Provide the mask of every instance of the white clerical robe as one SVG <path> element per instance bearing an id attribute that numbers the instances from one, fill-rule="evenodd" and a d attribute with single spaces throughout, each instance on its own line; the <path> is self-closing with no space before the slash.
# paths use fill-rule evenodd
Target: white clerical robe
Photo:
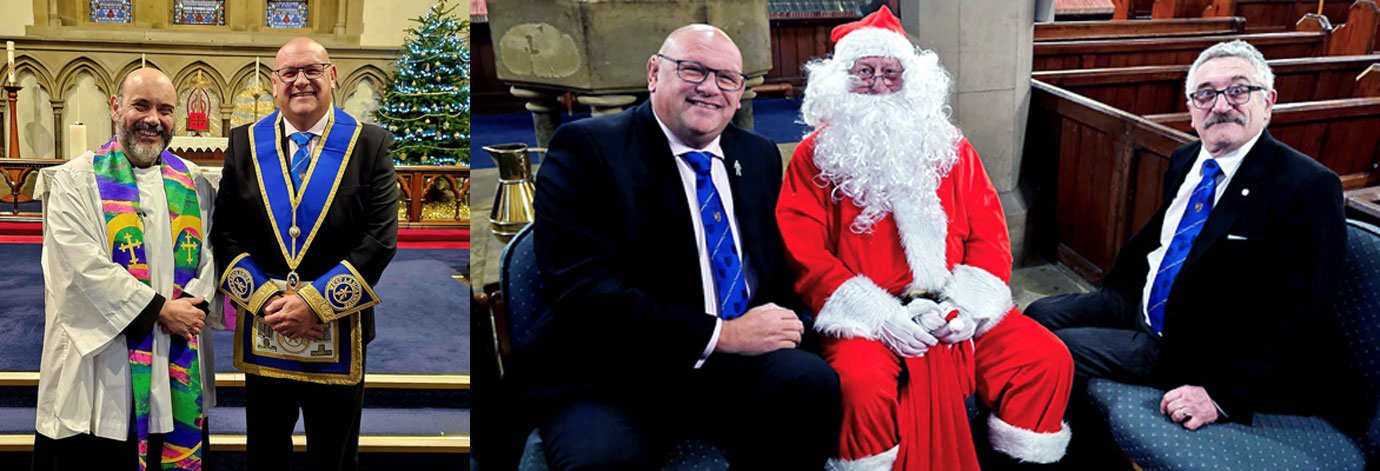
<path id="1" fill-rule="evenodd" d="M 156 292 L 171 301 L 173 297 L 173 240 L 160 167 L 135 168 L 144 235 L 143 247 L 149 263 L 151 287 L 143 284 L 112 260 L 101 201 L 93 169 L 92 151 L 58 167 L 50 182 L 45 204 L 42 262 L 45 285 L 45 323 L 36 420 L 37 432 L 55 440 L 84 433 L 124 441 L 131 430 L 133 397 L 126 339 L 122 332 L 152 300 Z M 170 379 L 167 375 L 171 337 L 155 324 L 152 330 L 154 358 L 152 362 L 150 432 L 164 434 L 173 430 Z M 216 274 L 208 238 L 214 193 L 196 165 L 188 162 L 197 190 L 201 210 L 203 245 L 198 275 L 184 287 L 187 295 L 204 297 L 215 308 Z M 201 333 L 199 346 L 204 409 L 214 406 L 214 370 L 210 328 L 225 329 L 221 309 L 214 309 Z"/>

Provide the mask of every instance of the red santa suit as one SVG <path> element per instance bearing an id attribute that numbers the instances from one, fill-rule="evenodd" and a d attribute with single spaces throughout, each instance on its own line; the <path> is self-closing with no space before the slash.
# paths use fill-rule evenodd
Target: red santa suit
<path id="1" fill-rule="evenodd" d="M 815 163 L 815 132 L 798 145 L 789 164 L 776 214 L 791 262 L 797 274 L 796 288 L 816 315 L 816 328 L 822 335 L 822 355 L 840 374 L 844 415 L 839 458 L 831 463 L 831 469 L 957 470 L 978 468 L 963 400 L 974 392 L 995 411 L 990 417 L 990 441 L 995 449 L 1024 461 L 1047 463 L 1061 459 L 1071 434 L 1062 420 L 1073 377 L 1073 364 L 1066 347 L 1051 333 L 1014 308 L 1008 286 L 1012 263 L 1007 228 L 997 194 L 971 144 L 960 138 L 954 167 L 940 180 L 936 195 L 948 224 L 938 228 L 923 214 L 926 198 L 894 203 L 892 211 L 861 234 L 849 229 L 863 209 L 822 179 Z M 973 341 L 936 345 L 920 358 L 901 358 L 879 341 L 878 329 L 887 314 L 894 312 L 899 296 L 917 290 L 935 293 L 978 322 Z"/>

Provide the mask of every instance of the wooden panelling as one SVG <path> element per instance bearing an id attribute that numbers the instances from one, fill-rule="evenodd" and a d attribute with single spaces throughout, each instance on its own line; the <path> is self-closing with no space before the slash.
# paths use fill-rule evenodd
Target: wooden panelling
<path id="1" fill-rule="evenodd" d="M 1287 33 L 1275 33 L 1121 40 L 1098 40 L 1036 43 L 1033 47 L 1032 70 L 1054 70 L 1085 69 L 1149 65 L 1189 65 L 1205 49 L 1219 42 L 1241 39 L 1251 43 L 1268 59 L 1323 56 L 1327 32 L 1292 32 Z"/>
<path id="2" fill-rule="evenodd" d="M 1204 18 L 1124 21 L 1063 21 L 1048 23 L 1036 23 L 1034 31 L 1034 41 L 1055 41 L 1140 38 L 1232 34 L 1242 33 L 1246 19 L 1237 17 Z"/>
<path id="3" fill-rule="evenodd" d="M 1105 270 L 1109 269 L 1117 252 L 1136 228 L 1148 219 L 1159 199 L 1159 180 L 1168 157 L 1176 147 L 1192 141 L 1193 137 L 1057 87 L 1033 79 L 1032 90 L 1031 122 L 1044 121 L 1055 136 L 1044 139 L 1042 145 L 1025 148 L 1026 159 L 1058 162 L 1055 196 L 1054 225 L 1058 234 L 1057 253 L 1060 260 L 1090 281 L 1099 282 Z"/>

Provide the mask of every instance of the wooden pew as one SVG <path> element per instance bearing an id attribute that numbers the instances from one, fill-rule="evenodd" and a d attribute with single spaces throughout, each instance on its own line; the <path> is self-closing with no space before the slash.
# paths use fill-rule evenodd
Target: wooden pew
<path id="1" fill-rule="evenodd" d="M 1340 175 L 1345 189 L 1353 189 L 1380 184 L 1380 131 L 1380 97 L 1367 97 L 1278 104 L 1273 108 L 1268 131 L 1278 140 L 1316 159 Z M 1191 117 L 1185 112 L 1143 116 L 1148 120 L 1187 133 L 1192 132 Z"/>
<path id="2" fill-rule="evenodd" d="M 1033 189 L 1032 212 L 1028 220 L 1027 245 L 1057 247 L 1057 260 L 1091 282 L 1100 283 L 1105 270 L 1109 270 L 1118 250 L 1134 232 L 1150 218 L 1161 201 L 1161 177 L 1167 166 L 1169 156 L 1175 148 L 1195 140 L 1193 136 L 1037 80 L 1032 80 L 1032 94 L 1023 161 L 1022 185 L 1029 185 Z"/>
<path id="3" fill-rule="evenodd" d="M 1117 40 L 1096 40 L 1037 43 L 1033 45 L 1032 71 L 1105 68 L 1150 65 L 1166 65 L 1189 64 L 1205 49 L 1219 42 L 1241 39 L 1255 46 L 1268 59 L 1326 56 L 1328 32 L 1298 32 L 1207 36 L 1172 38 Z"/>
<path id="4" fill-rule="evenodd" d="M 1116 0 L 1113 20 L 1121 20 L 1139 18 L 1147 15 L 1154 19 L 1187 18 L 1209 18 L 1237 16 L 1246 18 L 1246 32 L 1273 32 L 1293 30 L 1297 19 L 1307 14 L 1317 14 L 1319 1 L 1315 0 Z M 1335 25 L 1347 21 L 1348 10 L 1353 4 L 1353 0 L 1324 0 L 1322 14 Z M 1147 9 L 1146 2 L 1151 4 Z"/>
<path id="5" fill-rule="evenodd" d="M 1157 37 L 1214 35 L 1243 33 L 1246 19 L 1238 17 L 1227 17 L 1223 18 L 1200 18 L 1126 21 L 1063 21 L 1034 24 L 1034 42 L 1053 41 L 1144 38 Z"/>
<path id="6" fill-rule="evenodd" d="M 1033 78 L 1137 115 L 1188 112 L 1184 84 L 1189 65 L 1162 65 L 1118 68 L 1033 72 Z M 1268 61 L 1275 76 L 1275 87 L 1278 92 L 1277 103 L 1284 103 L 1370 96 L 1380 96 L 1380 90 L 1367 89 L 1380 86 L 1380 73 L 1371 73 L 1363 80 L 1357 78 L 1380 61 L 1380 54 L 1358 56 L 1337 56 L 1313 58 L 1280 59 Z"/>

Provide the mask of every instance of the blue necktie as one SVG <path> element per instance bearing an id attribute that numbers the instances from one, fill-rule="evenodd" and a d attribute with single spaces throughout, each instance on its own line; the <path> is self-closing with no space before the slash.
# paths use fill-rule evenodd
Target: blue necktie
<path id="1" fill-rule="evenodd" d="M 291 158 L 289 171 L 294 188 L 300 191 L 302 185 L 302 181 L 308 169 L 310 159 L 308 145 L 313 135 L 311 132 L 298 132 L 290 135 L 290 139 L 298 145 L 298 149 Z"/>
<path id="2" fill-rule="evenodd" d="M 1203 178 L 1193 191 L 1173 239 L 1162 260 L 1151 289 L 1148 312 L 1151 328 L 1157 333 L 1162 331 L 1164 310 L 1173 283 L 1192 247 L 1194 240 L 1200 232 L 1211 211 L 1215 194 L 1216 178 L 1221 172 L 1220 166 L 1211 158 L 1205 161 L 1202 166 Z"/>
<path id="3" fill-rule="evenodd" d="M 747 310 L 748 296 L 746 283 L 727 215 L 710 173 L 713 156 L 706 152 L 690 152 L 683 155 L 684 159 L 696 173 L 696 189 L 702 224 L 704 228 L 706 245 L 710 253 L 709 258 L 720 305 L 720 317 L 727 320 L 741 316 Z"/>

